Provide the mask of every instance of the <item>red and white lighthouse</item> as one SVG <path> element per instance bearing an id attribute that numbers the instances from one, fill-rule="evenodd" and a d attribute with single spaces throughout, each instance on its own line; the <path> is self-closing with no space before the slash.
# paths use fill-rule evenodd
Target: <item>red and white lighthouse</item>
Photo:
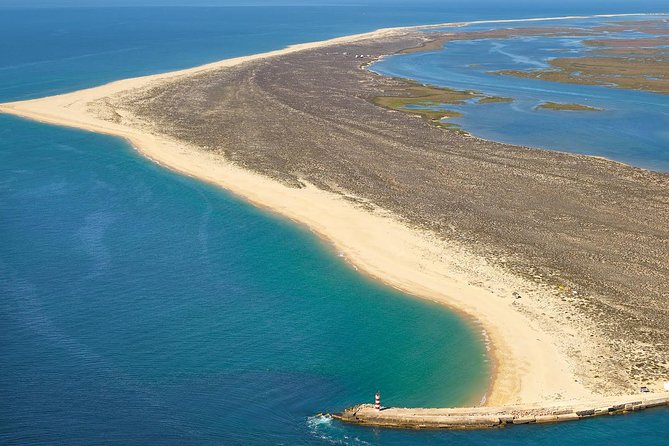
<path id="1" fill-rule="evenodd" d="M 380 411 L 381 406 L 380 405 L 380 393 L 378 390 L 375 395 L 374 409 L 378 411 Z"/>

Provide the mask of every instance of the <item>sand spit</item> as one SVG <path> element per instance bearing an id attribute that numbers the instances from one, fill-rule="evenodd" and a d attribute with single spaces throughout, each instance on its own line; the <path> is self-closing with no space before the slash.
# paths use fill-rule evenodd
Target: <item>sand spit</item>
<path id="1" fill-rule="evenodd" d="M 444 132 L 401 113 L 393 113 L 370 104 L 368 94 L 402 85 L 360 69 L 360 64 L 425 41 L 425 37 L 411 28 L 397 28 L 301 45 L 257 55 L 230 59 L 186 70 L 113 82 L 102 86 L 46 98 L 0 105 L 0 111 L 35 120 L 123 137 L 147 157 L 168 168 L 223 187 L 256 204 L 305 225 L 326 239 L 356 267 L 398 289 L 446 305 L 474 319 L 489 339 L 496 370 L 486 404 L 499 405 L 570 399 L 592 400 L 597 393 L 618 394 L 631 391 L 638 383 L 626 372 L 627 360 L 588 314 L 577 311 L 574 301 L 584 295 L 569 288 L 507 267 L 505 257 L 484 255 L 471 240 L 472 232 L 462 231 L 467 237 L 447 236 L 460 230 L 447 221 L 440 225 L 430 224 L 415 207 L 423 195 L 418 187 L 406 197 L 414 197 L 412 206 L 403 206 L 401 184 L 368 166 L 368 160 L 331 149 L 341 147 L 379 147 L 388 154 L 408 136 L 435 141 L 446 155 L 458 149 L 483 150 L 476 175 L 502 180 L 501 165 L 520 182 L 562 174 L 541 172 L 556 163 L 566 170 L 596 168 L 585 180 L 605 170 L 604 180 L 615 179 L 619 168 L 626 180 L 655 191 L 667 188 L 667 177 L 592 158 L 504 146 Z M 339 66 L 337 86 L 322 85 L 323 73 L 309 73 L 317 65 L 325 69 Z M 656 358 L 658 346 L 630 336 L 629 348 L 648 350 L 644 360 Z M 408 147 L 429 165 L 421 167 L 410 162 L 413 172 L 431 171 L 440 159 Z M 321 149 L 335 154 L 343 165 L 361 168 L 352 174 L 329 160 L 320 163 Z M 652 380 L 644 380 L 654 390 L 659 390 L 668 365 L 654 360 L 659 371 Z M 637 230 L 645 237 L 667 237 L 655 222 Z M 465 158 L 453 163 L 453 175 L 463 184 L 472 171 L 456 172 Z M 372 178 L 382 179 L 384 195 L 375 192 Z M 352 100 L 364 115 L 346 114 Z M 296 165 L 289 152 L 279 151 L 280 146 L 301 155 Z M 659 194 L 657 205 L 666 209 L 668 196 Z M 459 215 L 478 211 L 465 206 L 455 211 Z M 314 82 L 295 87 L 285 79 Z M 660 347 L 660 361 L 666 359 L 666 344 Z M 330 164 L 340 173 L 325 175 Z M 466 25 L 459 23 L 435 25 L 431 27 Z M 497 190 L 503 202 L 507 191 Z M 353 57 L 358 54 L 370 55 L 360 60 Z M 435 189 L 425 177 L 427 189 Z M 323 176 L 309 170 L 322 169 Z M 499 214 L 500 223 L 509 215 Z M 426 201 L 425 208 L 436 206 Z"/>

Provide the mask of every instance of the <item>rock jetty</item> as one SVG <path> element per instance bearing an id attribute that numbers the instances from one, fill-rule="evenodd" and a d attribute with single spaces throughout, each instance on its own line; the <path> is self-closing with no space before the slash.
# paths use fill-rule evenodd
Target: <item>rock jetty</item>
<path id="1" fill-rule="evenodd" d="M 419 429 L 477 429 L 498 428 L 512 425 L 536 423 L 552 423 L 566 421 L 573 421 L 598 416 L 620 414 L 669 405 L 669 392 L 662 392 L 603 398 L 585 402 L 557 402 L 543 405 L 539 404 L 533 405 L 526 404 L 513 406 L 490 407 L 450 408 L 383 408 L 375 410 L 373 404 L 362 404 L 349 408 L 338 414 L 331 415 L 333 418 L 344 422 L 377 427 Z"/>

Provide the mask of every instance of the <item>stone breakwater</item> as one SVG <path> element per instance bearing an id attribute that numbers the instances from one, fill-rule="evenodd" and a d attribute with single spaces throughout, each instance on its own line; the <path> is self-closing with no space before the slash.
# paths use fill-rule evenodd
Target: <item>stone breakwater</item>
<path id="1" fill-rule="evenodd" d="M 553 404 L 520 405 L 496 407 L 444 408 L 384 408 L 376 411 L 372 404 L 363 404 L 346 409 L 342 413 L 331 415 L 334 419 L 349 423 L 378 427 L 418 429 L 475 429 L 498 428 L 510 425 L 537 423 L 551 423 L 577 420 L 597 416 L 627 413 L 654 407 L 669 406 L 669 392 L 663 392 L 603 398 L 585 402 L 557 402 Z"/>

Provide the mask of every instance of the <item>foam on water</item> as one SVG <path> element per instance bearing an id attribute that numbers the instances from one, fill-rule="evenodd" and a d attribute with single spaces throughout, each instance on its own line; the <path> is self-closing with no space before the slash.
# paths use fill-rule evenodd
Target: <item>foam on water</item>
<path id="1" fill-rule="evenodd" d="M 331 417 L 323 415 L 307 417 L 307 424 L 310 434 L 315 438 L 327 444 L 353 446 L 363 446 L 373 444 L 356 436 L 352 436 L 345 431 L 341 425 L 334 423 Z"/>

